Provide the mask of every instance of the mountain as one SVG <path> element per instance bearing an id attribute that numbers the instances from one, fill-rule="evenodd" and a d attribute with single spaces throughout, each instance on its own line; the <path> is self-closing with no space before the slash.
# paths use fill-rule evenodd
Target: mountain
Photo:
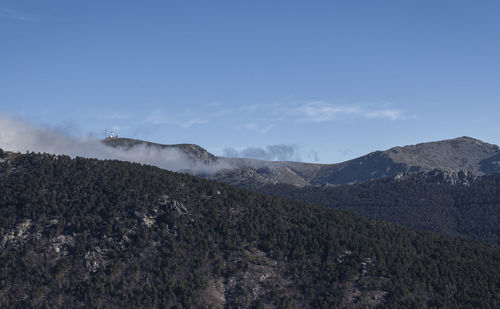
<path id="1" fill-rule="evenodd" d="M 212 179 L 252 188 L 257 188 L 263 185 L 282 183 L 303 186 L 308 185 L 341 184 L 355 183 L 407 173 L 414 173 L 438 170 L 450 173 L 465 172 L 475 176 L 491 174 L 500 172 L 500 147 L 468 137 L 461 137 L 453 139 L 401 147 L 395 147 L 385 151 L 376 151 L 364 156 L 344 162 L 335 164 L 312 164 L 292 162 L 271 162 L 261 161 L 253 166 L 242 162 L 240 171 L 228 170 L 223 171 L 212 177 Z"/>
<path id="2" fill-rule="evenodd" d="M 187 308 L 364 308 L 382 305 L 388 308 L 406 307 L 455 308 L 461 307 L 494 308 L 499 304 L 500 268 L 500 247 L 426 233 L 395 225 L 371 221 L 345 212 L 262 195 L 223 184 L 143 165 L 109 160 L 104 161 L 43 154 L 13 154 L 0 151 L 0 308 L 86 308 L 90 307 Z"/>
<path id="3" fill-rule="evenodd" d="M 401 173 L 412 173 L 425 171 L 438 170 L 455 173 L 462 171 L 478 176 L 500 172 L 500 148 L 496 145 L 489 144 L 469 137 L 461 137 L 453 139 L 401 147 L 395 147 L 385 151 L 377 151 L 353 160 L 337 164 L 328 165 L 322 168 L 315 177 L 311 180 L 311 184 L 339 184 L 360 182 L 395 175 Z"/>
<path id="4" fill-rule="evenodd" d="M 494 156 L 500 155 L 500 148 L 496 145 L 489 144 L 473 138 L 467 137 L 461 137 L 453 139 L 435 142 L 423 143 L 411 146 L 399 147 L 392 148 L 385 152 L 394 162 L 403 163 L 409 166 L 417 166 L 425 170 L 431 170 L 438 169 L 446 171 L 472 171 L 473 174 L 479 175 L 496 173 L 500 171 L 498 167 L 489 169 L 484 165 L 484 161 Z"/>
<path id="5" fill-rule="evenodd" d="M 239 158 L 232 158 L 218 157 L 199 146 L 190 144 L 164 145 L 137 140 L 120 138 L 103 140 L 107 145 L 129 149 L 134 146 L 141 145 L 163 149 L 178 149 L 187 155 L 190 160 L 216 167 L 208 172 L 203 170 L 191 171 L 199 176 L 248 188 L 258 188 L 265 185 L 274 184 L 289 184 L 301 187 L 311 185 L 359 183 L 373 179 L 394 176 L 399 174 L 425 172 L 439 170 L 452 174 L 463 172 L 475 176 L 487 175 L 500 172 L 500 148 L 496 145 L 489 144 L 469 137 L 461 137 L 453 139 L 401 147 L 395 147 L 385 151 L 376 151 L 361 157 L 341 163 L 331 164 L 320 164 L 296 162 L 281 162 Z M 217 173 L 212 172 L 217 169 Z"/>

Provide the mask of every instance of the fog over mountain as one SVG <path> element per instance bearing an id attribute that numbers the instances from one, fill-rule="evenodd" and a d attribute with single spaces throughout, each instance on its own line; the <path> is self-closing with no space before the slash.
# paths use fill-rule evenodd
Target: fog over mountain
<path id="1" fill-rule="evenodd" d="M 0 114 L 0 147 L 6 150 L 25 153 L 25 151 L 55 154 L 62 154 L 74 157 L 78 156 L 87 158 L 108 159 L 114 159 L 147 164 L 174 171 L 188 170 L 209 172 L 216 167 L 199 160 L 194 160 L 187 155 L 186 152 L 182 151 L 182 147 L 151 147 L 142 143 L 110 146 L 99 139 L 90 136 L 84 137 L 73 137 L 58 131 L 34 126 L 21 120 Z"/>

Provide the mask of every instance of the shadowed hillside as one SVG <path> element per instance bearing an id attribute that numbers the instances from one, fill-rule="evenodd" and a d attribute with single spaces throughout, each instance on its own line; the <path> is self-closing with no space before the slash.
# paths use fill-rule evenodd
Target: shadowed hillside
<path id="1" fill-rule="evenodd" d="M 262 193 L 291 199 L 307 203 L 346 210 L 374 219 L 387 221 L 425 230 L 437 232 L 457 237 L 465 237 L 500 245 L 500 174 L 475 177 L 465 173 L 449 173 L 435 170 L 430 172 L 385 178 L 352 185 L 328 186 L 315 187 L 311 186 L 302 188 L 285 184 L 267 185 L 257 189 Z"/>

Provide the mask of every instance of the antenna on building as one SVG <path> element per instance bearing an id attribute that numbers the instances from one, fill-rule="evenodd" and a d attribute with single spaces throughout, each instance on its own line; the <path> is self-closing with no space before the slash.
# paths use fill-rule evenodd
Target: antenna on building
<path id="1" fill-rule="evenodd" d="M 118 133 L 115 133 L 114 130 L 108 131 L 106 128 L 105 133 L 105 139 L 111 139 L 118 138 Z"/>

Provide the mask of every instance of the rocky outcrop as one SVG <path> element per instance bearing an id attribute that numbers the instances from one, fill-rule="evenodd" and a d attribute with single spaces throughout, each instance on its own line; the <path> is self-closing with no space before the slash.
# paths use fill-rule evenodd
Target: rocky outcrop
<path id="1" fill-rule="evenodd" d="M 88 271 L 92 273 L 96 272 L 104 266 L 105 266 L 106 262 L 105 255 L 106 250 L 101 250 L 101 248 L 97 246 L 92 250 L 85 253 L 85 265 Z"/>
<path id="2" fill-rule="evenodd" d="M 28 220 L 18 224 L 14 227 L 10 229 L 1 237 L 0 246 L 3 248 L 10 248 L 22 245 L 26 241 L 34 237 L 34 236 L 31 232 L 32 225 L 32 221 L 28 219 Z"/>
<path id="3" fill-rule="evenodd" d="M 52 248 L 53 249 L 55 253 L 59 254 L 61 256 L 66 256 L 73 246 L 74 248 L 75 242 L 74 237 L 69 235 L 60 235 L 48 241 L 50 242 L 51 249 Z"/>
<path id="4" fill-rule="evenodd" d="M 208 304 L 218 308 L 223 308 L 229 304 L 241 308 L 248 308 L 259 299 L 265 299 L 269 297 L 272 291 L 280 290 L 290 286 L 292 281 L 280 278 L 279 274 L 284 267 L 284 262 L 273 259 L 266 255 L 263 251 L 253 248 L 242 252 L 240 256 L 234 258 L 231 263 L 237 266 L 226 276 L 210 280 L 204 294 Z M 262 307 L 270 306 L 271 304 L 261 301 Z"/>

